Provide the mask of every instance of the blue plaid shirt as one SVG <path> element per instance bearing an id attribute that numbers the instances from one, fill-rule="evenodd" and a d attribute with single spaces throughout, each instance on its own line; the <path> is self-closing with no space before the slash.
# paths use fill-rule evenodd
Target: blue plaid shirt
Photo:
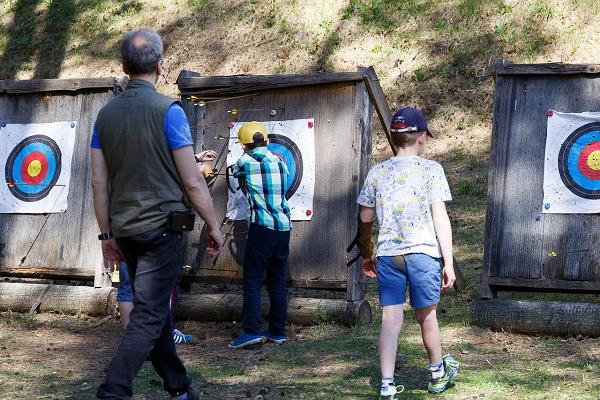
<path id="1" fill-rule="evenodd" d="M 265 147 L 260 147 L 242 155 L 236 163 L 233 169 L 233 176 L 239 180 L 241 185 L 245 190 L 248 207 L 249 221 L 276 231 L 289 231 L 291 227 L 291 213 L 285 195 L 289 173 L 287 167 L 283 161 L 272 153 Z"/>

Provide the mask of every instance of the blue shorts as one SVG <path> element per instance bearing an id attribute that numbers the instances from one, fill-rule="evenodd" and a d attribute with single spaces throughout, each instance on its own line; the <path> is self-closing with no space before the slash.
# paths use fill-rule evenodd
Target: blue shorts
<path id="1" fill-rule="evenodd" d="M 395 264 L 392 257 L 377 257 L 377 278 L 379 290 L 379 298 L 381 306 L 395 305 L 405 303 L 407 284 L 410 292 L 410 303 L 412 307 L 417 309 L 431 306 L 439 303 L 441 288 L 441 263 L 439 258 L 435 258 L 421 253 L 404 254 L 405 266 L 401 268 Z"/>
<path id="2" fill-rule="evenodd" d="M 122 261 L 119 267 L 119 284 L 117 294 L 117 302 L 133 302 L 133 292 L 129 275 L 126 262 Z"/>

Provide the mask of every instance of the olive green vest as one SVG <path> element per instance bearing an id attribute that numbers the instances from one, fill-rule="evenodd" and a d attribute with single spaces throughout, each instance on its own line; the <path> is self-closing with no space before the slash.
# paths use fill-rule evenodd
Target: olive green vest
<path id="1" fill-rule="evenodd" d="M 147 232 L 165 223 L 169 212 L 176 210 L 186 210 L 189 202 L 185 193 L 170 150 L 168 146 L 164 124 L 167 110 L 176 100 L 158 93 L 152 84 L 141 80 L 131 80 L 124 91 L 102 108 L 98 115 L 95 126 L 108 167 L 110 188 L 110 217 L 112 231 L 116 237 L 125 237 Z"/>

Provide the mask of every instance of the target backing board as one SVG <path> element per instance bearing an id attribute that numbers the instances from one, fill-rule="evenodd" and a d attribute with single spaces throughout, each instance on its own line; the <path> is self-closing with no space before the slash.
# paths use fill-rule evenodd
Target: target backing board
<path id="1" fill-rule="evenodd" d="M 275 121 L 261 122 L 266 126 L 269 138 L 268 149 L 284 161 L 289 171 L 287 196 L 292 220 L 311 220 L 313 215 L 313 204 L 315 177 L 314 119 L 299 119 L 297 120 Z M 228 191 L 227 217 L 234 220 L 247 219 L 247 205 L 244 194 L 239 187 L 237 179 L 229 176 Z M 246 122 L 235 122 L 230 130 L 229 151 L 227 158 L 227 166 L 233 165 L 243 155 L 243 149 L 237 140 L 239 128 Z"/>
<path id="2" fill-rule="evenodd" d="M 600 112 L 570 113 L 563 113 L 551 110 L 548 114 L 547 136 L 545 154 L 544 185 L 544 198 L 542 208 L 543 213 L 600 213 Z"/>
<path id="3" fill-rule="evenodd" d="M 66 211 L 71 170 L 71 163 L 76 135 L 76 122 L 64 122 L 21 124 L 3 124 L 0 128 L 0 172 L 2 176 L 0 188 L 0 213 L 54 213 Z"/>

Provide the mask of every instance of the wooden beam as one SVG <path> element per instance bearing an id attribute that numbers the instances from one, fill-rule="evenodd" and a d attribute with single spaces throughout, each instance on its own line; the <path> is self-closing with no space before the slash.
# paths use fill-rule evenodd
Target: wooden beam
<path id="1" fill-rule="evenodd" d="M 489 300 L 477 300 L 472 303 L 470 309 L 471 321 L 475 324 L 490 327 L 495 330 L 507 330 L 520 333 L 535 334 L 573 335 L 578 334 L 594 337 L 600 336 L 600 304 L 576 303 L 552 301 L 519 301 L 503 299 L 493 299 Z"/>
<path id="2" fill-rule="evenodd" d="M 288 321 L 297 324 L 311 324 L 319 321 L 332 321 L 352 325 L 360 325 L 369 324 L 372 319 L 371 307 L 367 301 L 358 301 L 354 302 L 341 299 L 330 299 L 310 298 L 290 297 L 288 303 Z M 181 319 L 190 319 L 202 321 L 241 321 L 243 299 L 243 295 L 228 293 L 213 294 L 180 295 L 176 303 L 177 311 L 177 317 Z M 262 303 L 262 317 L 268 317 L 269 299 L 263 296 Z"/>
<path id="3" fill-rule="evenodd" d="M 591 74 L 595 75 L 600 74 L 600 64 L 573 64 L 553 63 L 531 64 L 517 64 L 507 63 L 503 61 L 498 61 L 491 70 L 496 75 L 561 75 L 584 74 Z"/>
<path id="4" fill-rule="evenodd" d="M 79 269 L 59 269 L 45 268 L 23 267 L 0 267 L 0 276 L 8 277 L 27 278 L 50 279 L 73 280 L 79 280 L 90 281 L 94 280 L 94 274 L 88 271 L 83 271 Z"/>
<path id="5" fill-rule="evenodd" d="M 62 79 L 43 79 L 21 80 L 0 80 L 0 93 L 15 94 L 39 93 L 44 92 L 75 92 L 87 90 L 114 90 L 122 86 L 122 79 L 111 77 L 105 78 Z"/>
<path id="6" fill-rule="evenodd" d="M 22 312 L 28 312 L 34 305 L 42 312 L 58 311 L 71 314 L 82 312 L 86 314 L 99 316 L 108 315 L 114 315 L 116 311 L 116 288 L 105 288 L 97 289 L 87 286 L 50 285 L 44 284 L 1 282 L 0 287 L 0 309 Z"/>
<path id="7" fill-rule="evenodd" d="M 325 289 L 336 290 L 345 290 L 347 286 L 347 280 L 322 280 L 294 279 L 296 280 L 289 279 L 287 282 L 289 288 Z M 236 278 L 224 276 L 201 276 L 190 274 L 185 274 L 181 276 L 183 281 L 203 283 L 222 284 L 229 284 L 242 285 L 242 278 Z"/>
<path id="8" fill-rule="evenodd" d="M 380 81 L 373 67 L 371 66 L 365 70 L 365 78 L 364 78 L 368 92 L 377 112 L 381 124 L 392 150 L 394 155 L 396 155 L 397 151 L 391 140 L 390 124 L 393 115 L 390 108 L 380 83 Z"/>
<path id="9" fill-rule="evenodd" d="M 360 72 L 339 72 L 335 73 L 308 74 L 304 75 L 290 74 L 266 75 L 246 75 L 199 77 L 189 76 L 180 76 L 177 81 L 178 87 L 182 94 L 193 94 L 201 98 L 205 98 L 220 97 L 228 95 L 233 95 L 258 91 L 300 86 L 317 85 L 334 83 L 359 81 L 364 79 L 364 74 Z"/>
<path id="10" fill-rule="evenodd" d="M 487 281 L 489 285 L 494 286 L 501 290 L 510 290 L 522 288 L 537 289 L 545 291 L 561 292 L 563 291 L 588 293 L 593 292 L 600 292 L 600 282 L 582 281 L 559 280 L 553 279 L 529 279 L 509 278 L 489 277 Z"/>

